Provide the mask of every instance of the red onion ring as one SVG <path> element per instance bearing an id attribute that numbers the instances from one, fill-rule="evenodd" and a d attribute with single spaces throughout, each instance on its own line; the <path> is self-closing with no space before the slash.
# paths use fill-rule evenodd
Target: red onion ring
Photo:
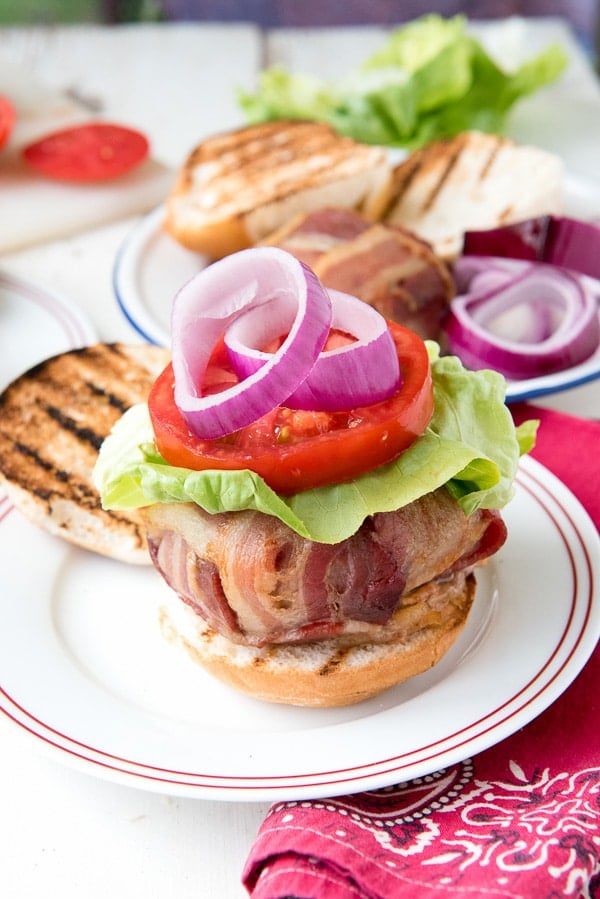
<path id="1" fill-rule="evenodd" d="M 460 357 L 465 365 L 473 369 L 492 368 L 509 378 L 517 380 L 550 374 L 583 362 L 596 350 L 600 342 L 600 322 L 598 312 L 599 291 L 591 280 L 575 273 L 549 265 L 511 261 L 509 266 L 497 265 L 501 260 L 492 260 L 493 286 L 487 291 L 481 289 L 485 269 L 481 258 L 475 267 L 466 262 L 459 273 L 462 280 L 470 269 L 468 292 L 454 298 L 445 327 L 450 350 Z M 515 311 L 526 314 L 519 333 L 512 322 L 511 337 L 505 336 L 501 327 L 501 317 Z M 500 271 L 506 276 L 501 284 Z"/>
<path id="2" fill-rule="evenodd" d="M 487 230 L 465 232 L 463 243 L 463 255 L 506 257 L 543 262 L 574 271 L 600 280 L 600 222 L 584 221 L 564 216 L 545 215 Z"/>
<path id="3" fill-rule="evenodd" d="M 485 285 L 484 290 L 492 289 L 495 284 L 504 282 L 508 273 L 509 277 L 524 263 L 509 259 L 486 256 L 460 256 L 454 262 L 452 268 L 452 275 L 458 295 L 474 292 L 474 279 L 479 278 L 479 283 Z"/>
<path id="4" fill-rule="evenodd" d="M 240 251 L 208 266 L 181 289 L 174 299 L 172 315 L 172 356 L 175 384 L 175 401 L 192 432 L 201 438 L 219 438 L 246 426 L 284 402 L 297 388 L 313 365 L 326 341 L 331 321 L 331 304 L 326 292 L 312 271 L 289 253 L 274 247 L 263 247 Z M 275 297 L 285 297 L 287 305 L 295 305 L 295 316 L 283 344 L 268 362 L 246 379 L 220 393 L 202 396 L 201 387 L 212 350 L 229 325 L 250 308 L 263 308 L 266 316 Z"/>
<path id="5" fill-rule="evenodd" d="M 376 310 L 354 297 L 334 292 L 334 304 L 314 273 L 288 252 L 270 246 L 241 251 L 212 264 L 184 286 L 175 297 L 172 316 L 172 353 L 176 403 L 192 433 L 202 439 L 219 438 L 247 426 L 280 405 L 319 411 L 346 410 L 379 402 L 397 392 L 402 382 L 396 347 L 385 320 Z M 210 357 L 218 340 L 223 337 L 239 380 L 236 384 L 218 393 L 201 394 Z M 332 326 L 357 338 L 347 345 L 321 353 Z M 262 352 L 261 348 L 286 334 L 279 349 L 273 353 Z"/>
<path id="6" fill-rule="evenodd" d="M 384 318 L 373 308 L 357 298 L 336 290 L 328 290 L 333 310 L 331 327 L 355 337 L 355 341 L 344 346 L 321 352 L 304 381 L 285 401 L 285 405 L 296 409 L 334 411 L 359 407 L 382 401 L 397 391 L 401 385 L 400 367 L 394 343 Z M 266 322 L 262 316 L 249 312 L 235 321 L 225 334 L 225 342 L 232 365 L 240 377 L 249 377 L 262 366 L 268 363 L 272 354 L 256 349 L 279 337 L 286 330 L 281 330 L 279 316 Z"/>

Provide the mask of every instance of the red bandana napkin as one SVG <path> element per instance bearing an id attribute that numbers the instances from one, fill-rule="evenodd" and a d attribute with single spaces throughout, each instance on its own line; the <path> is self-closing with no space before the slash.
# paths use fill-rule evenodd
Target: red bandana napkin
<path id="1" fill-rule="evenodd" d="M 243 871 L 243 882 L 254 899 L 429 899 L 449 896 L 524 899 L 600 898 L 600 643 L 577 679 L 552 706 L 522 730 L 475 757 L 431 775 L 393 787 L 327 800 L 281 802 L 274 805 L 263 823 Z M 586 508 L 600 531 L 600 424 L 523 404 L 512 410 L 517 421 L 537 416 L 541 421 L 534 457 L 563 480 Z"/>

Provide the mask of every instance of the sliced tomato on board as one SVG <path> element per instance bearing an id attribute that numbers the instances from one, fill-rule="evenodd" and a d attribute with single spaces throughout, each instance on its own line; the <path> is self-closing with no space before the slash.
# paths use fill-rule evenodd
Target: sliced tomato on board
<path id="1" fill-rule="evenodd" d="M 119 125 L 107 123 L 86 123 L 49 134 L 33 142 L 24 148 L 23 155 L 26 160 L 35 170 L 48 177 L 60 180 L 83 182 L 103 181 L 118 177 L 133 169 L 147 158 L 149 151 L 148 139 L 139 131 Z"/>
<path id="2" fill-rule="evenodd" d="M 2 148 L 8 140 L 15 124 L 16 114 L 15 110 L 11 102 L 4 96 L 0 94 L 0 148 Z"/>
<path id="3" fill-rule="evenodd" d="M 171 364 L 164 370 L 153 386 L 148 404 L 158 450 L 167 462 L 175 466 L 197 470 L 218 469 L 250 469 L 261 475 L 270 487 L 282 495 L 289 495 L 316 487 L 350 480 L 397 457 L 423 433 L 433 414 L 433 398 L 429 362 L 426 348 L 420 337 L 404 327 L 389 323 L 400 361 L 403 383 L 398 392 L 382 402 L 345 412 L 302 411 L 280 406 L 248 426 L 226 437 L 215 439 L 199 439 L 190 432 L 174 400 L 174 378 Z M 215 349 L 207 370 L 205 385 L 211 393 L 230 385 L 235 376 L 229 367 L 222 343 Z"/>

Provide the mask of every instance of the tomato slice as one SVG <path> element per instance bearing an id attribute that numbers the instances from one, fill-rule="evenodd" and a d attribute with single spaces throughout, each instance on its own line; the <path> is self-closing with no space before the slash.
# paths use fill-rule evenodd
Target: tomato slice
<path id="1" fill-rule="evenodd" d="M 379 403 L 342 412 L 300 411 L 281 406 L 239 431 L 219 439 L 199 439 L 190 432 L 174 400 L 174 378 L 171 364 L 164 370 L 155 382 L 149 397 L 149 409 L 158 450 L 166 461 L 172 465 L 196 470 L 219 469 L 249 469 L 261 475 L 270 487 L 283 496 L 320 486 L 348 481 L 397 457 L 423 433 L 433 414 L 433 395 L 428 354 L 422 339 L 412 331 L 390 321 L 389 326 L 398 352 L 403 378 L 402 388 L 391 397 Z M 228 364 L 222 343 L 214 352 L 208 367 L 206 383 L 208 390 L 214 391 L 230 384 L 235 377 Z"/>
<path id="2" fill-rule="evenodd" d="M 51 133 L 25 147 L 22 155 L 35 170 L 48 177 L 61 180 L 83 182 L 102 181 L 118 177 L 129 171 L 146 159 L 149 153 L 149 143 L 145 136 L 138 131 L 118 125 L 107 123 L 88 123 Z"/>
<path id="3" fill-rule="evenodd" d="M 16 116 L 15 110 L 11 102 L 4 96 L 0 95 L 0 148 L 2 148 L 7 141 L 13 129 Z"/>

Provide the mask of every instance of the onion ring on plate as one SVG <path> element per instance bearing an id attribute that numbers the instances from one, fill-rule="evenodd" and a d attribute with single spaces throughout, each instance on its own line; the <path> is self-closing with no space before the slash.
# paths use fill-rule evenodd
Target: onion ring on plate
<path id="1" fill-rule="evenodd" d="M 588 358 L 600 344 L 600 323 L 598 315 L 598 297 L 600 285 L 574 272 L 548 265 L 511 260 L 501 276 L 504 260 L 487 258 L 488 274 L 482 256 L 475 266 L 465 256 L 465 265 L 457 272 L 463 288 L 466 274 L 467 291 L 453 300 L 445 327 L 450 349 L 471 369 L 492 368 L 509 378 L 517 380 L 550 374 L 576 365 Z"/>

